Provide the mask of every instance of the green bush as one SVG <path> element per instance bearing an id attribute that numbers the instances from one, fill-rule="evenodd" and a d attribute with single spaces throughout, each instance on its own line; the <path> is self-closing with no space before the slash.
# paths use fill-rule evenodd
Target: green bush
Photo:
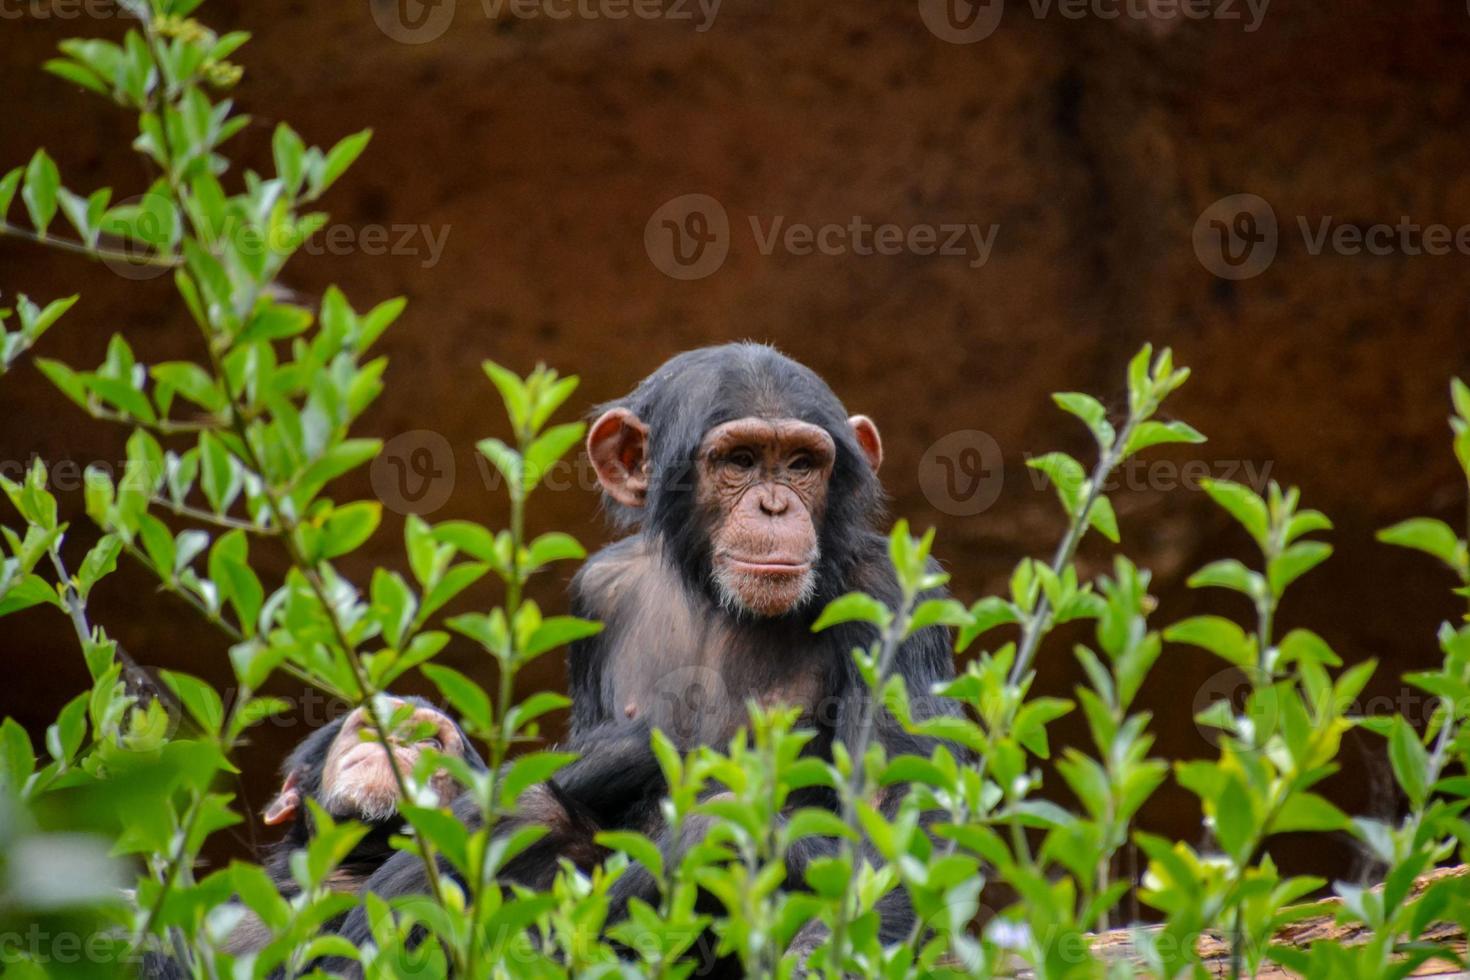
<path id="1" fill-rule="evenodd" d="M 1330 555 L 1328 519 L 1273 483 L 1267 496 L 1222 480 L 1205 489 L 1259 544 L 1261 563 L 1213 562 L 1189 583 L 1247 595 L 1257 620 L 1244 626 L 1212 614 L 1151 630 L 1148 572 L 1117 556 L 1111 575 L 1085 582 L 1072 559 L 1088 532 L 1118 543 L 1118 524 L 1103 486 L 1126 459 L 1160 443 L 1203 441 L 1190 426 L 1153 417 L 1189 373 L 1146 347 L 1129 365 L 1127 417 L 1115 426 L 1098 400 L 1075 392 L 1055 397 L 1097 440 L 1093 469 L 1060 452 L 1031 460 L 1054 484 L 1069 526 L 1051 561 L 1021 560 L 1005 594 L 964 605 L 917 598 L 945 578 L 928 570 L 932 534 L 915 539 L 900 521 L 890 541 L 903 601 L 894 609 L 860 594 L 836 600 L 813 627 L 870 622 L 872 645 L 853 653 L 872 694 L 863 735 L 828 762 L 804 756 L 793 711 L 751 709 L 750 724 L 729 746 L 680 754 L 658 733 L 652 745 L 668 780 L 670 824 L 712 817 L 704 842 L 671 860 L 635 831 L 603 834 L 614 855 L 590 875 L 567 866 L 549 892 L 501 889 L 496 874 L 539 830 L 489 837 L 521 792 L 570 761 L 564 753 L 512 750 L 538 737 L 538 718 L 568 702 L 546 691 L 515 704 L 514 677 L 529 662 L 599 628 L 575 617 L 546 615 L 523 594 L 531 575 L 584 551 L 564 533 L 526 540 L 523 513 L 544 472 L 582 440 L 581 423 L 550 423 L 577 383 L 542 367 L 523 378 L 487 362 L 515 440 L 479 443 L 510 493 L 509 528 L 407 520 L 407 574 L 378 567 L 362 589 L 335 566 L 376 531 L 381 505 L 328 497 L 333 481 L 375 457 L 379 440 L 351 436 L 352 424 L 382 390 L 386 361 L 369 350 L 405 307 L 397 300 L 360 313 L 334 288 L 315 311 L 282 299 L 274 280 L 326 216 L 309 210 L 368 145 L 367 132 L 318 150 L 283 124 L 273 134 L 274 173 L 229 180 L 224 147 L 247 120 L 214 94 L 237 83 L 244 33 L 217 35 L 190 17 L 200 0 L 128 0 L 140 24 L 121 42 L 69 40 L 46 69 L 139 115 L 138 149 L 158 176 L 140 197 L 114 206 L 111 189 L 73 193 L 44 151 L 0 179 L 0 231 L 114 263 L 169 271 L 200 334 L 200 360 L 143 365 L 120 334 L 94 371 L 41 359 L 37 366 L 86 414 L 130 428 L 124 475 L 86 474 L 84 508 L 103 536 L 77 563 L 64 558 L 66 534 L 42 464 L 2 486 L 19 518 L 0 548 L 0 615 L 50 604 L 74 629 L 93 683 L 63 708 L 39 750 L 13 718 L 0 727 L 0 959 L 7 976 L 127 976 L 146 952 L 166 954 L 197 978 L 307 973 L 321 956 L 357 958 L 368 976 L 688 976 L 688 948 L 705 929 L 754 976 L 791 976 L 800 966 L 787 948 L 822 922 L 808 967 L 827 976 L 987 976 L 1027 967 L 1039 977 L 1200 974 L 1194 939 L 1209 930 L 1229 940 L 1234 974 L 1255 973 L 1267 959 L 1312 977 L 1399 977 L 1431 957 L 1464 965 L 1452 946 L 1423 938 L 1438 924 L 1470 925 L 1470 889 L 1453 877 L 1413 891 L 1414 878 L 1470 847 L 1467 710 L 1470 706 L 1470 628 L 1442 627 L 1440 669 L 1406 676 L 1437 704 L 1424 733 L 1401 718 L 1349 714 L 1375 665 L 1345 667 L 1321 637 L 1302 629 L 1278 636 L 1274 616 L 1287 588 Z M 368 709 L 379 738 L 403 722 L 377 695 L 414 670 L 434 684 L 491 762 L 487 774 L 454 769 L 488 818 L 475 832 L 430 806 L 405 803 L 406 847 L 422 855 L 431 893 L 387 905 L 368 895 L 376 943 L 357 951 L 321 926 L 359 900 L 330 890 L 329 874 L 364 829 L 323 819 L 311 848 L 291 865 L 300 894 L 286 900 L 252 862 L 203 873 L 198 858 L 208 837 L 242 820 L 224 782 L 242 735 L 289 704 L 257 693 L 276 672 Z M 1198 798 L 1213 840 L 1204 850 L 1134 830 L 1134 814 L 1171 774 L 1134 702 L 1167 641 L 1203 647 L 1246 675 L 1251 691 L 1242 711 L 1220 700 L 1198 717 L 1220 732 L 1218 757 L 1174 764 L 1172 778 Z M 88 614 L 88 597 L 125 557 L 219 630 L 239 694 L 230 701 L 196 677 L 166 672 L 160 698 L 141 688 L 129 657 Z M 1386 869 L 1381 889 L 1335 883 L 1338 921 L 1367 927 L 1368 942 L 1273 945 L 1277 929 L 1312 913 L 1328 881 L 1279 875 L 1265 844 L 1286 832 L 1349 834 Z M 956 627 L 959 652 L 1002 629 L 1018 638 L 975 653 L 944 692 L 968 706 L 968 717 L 913 720 L 891 657 L 905 636 L 936 623 Z M 1316 791 L 1354 725 L 1383 736 L 1407 813 L 1395 823 L 1347 816 Z M 1031 694 L 1036 658 L 1054 628 L 1073 619 L 1093 622 L 1096 640 L 1073 650 L 1087 680 L 1071 700 Z M 1425 551 L 1449 565 L 1470 598 L 1470 551 L 1445 523 L 1417 518 L 1382 532 L 1383 541 Z M 0 370 L 10 368 L 77 299 L 39 305 L 23 297 L 0 318 Z M 1101 962 L 1087 937 L 1113 923 L 1131 893 L 1158 914 L 1162 930 L 1134 929 L 1139 964 Z M 974 752 L 973 765 L 942 746 L 928 758 L 887 758 L 871 734 L 877 705 L 911 728 Z M 663 886 L 658 908 L 635 902 L 624 920 L 609 922 L 609 886 L 636 861 Z M 494 664 L 492 689 L 433 661 L 449 630 L 471 638 Z M 906 889 L 918 914 L 909 942 L 882 945 L 874 905 L 890 889 Z M 798 882 L 784 882 L 784 851 L 807 834 L 846 842 Z M 234 962 L 220 947 L 245 906 L 270 928 L 271 943 Z M 492 574 L 503 585 L 499 607 L 444 619 L 439 611 Z M 1046 726 L 1080 706 L 1092 742 L 1053 753 Z M 1454 450 L 1470 478 L 1470 388 L 1454 383 Z M 806 809 L 777 820 L 794 788 L 832 786 L 842 812 Z M 396 779 L 411 801 L 443 760 L 431 756 Z M 1043 794 L 1042 759 L 1081 805 L 1071 813 Z M 1141 882 L 1119 874 L 1118 853 L 1132 841 L 1149 859 Z M 891 822 L 872 803 L 879 788 L 906 784 L 906 803 Z M 255 557 L 268 550 L 288 559 L 286 574 L 264 582 Z M 982 893 L 1012 895 L 1007 906 L 980 917 Z M 714 916 L 695 910 L 701 890 L 724 908 Z"/>

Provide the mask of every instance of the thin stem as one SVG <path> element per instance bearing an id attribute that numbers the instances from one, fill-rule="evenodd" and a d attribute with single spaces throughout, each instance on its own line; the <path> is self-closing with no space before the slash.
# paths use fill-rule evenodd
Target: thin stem
<path id="1" fill-rule="evenodd" d="M 240 408 L 241 400 L 234 389 L 212 337 L 206 336 L 206 344 L 214 373 L 224 389 L 229 410 L 228 422 L 240 443 L 243 462 L 262 477 L 263 490 L 272 516 L 280 530 L 280 538 L 293 565 L 300 570 L 321 606 L 352 673 L 371 726 L 380 740 L 400 797 L 405 802 L 411 799 L 407 780 L 391 747 L 391 734 L 373 697 L 374 690 L 355 645 L 348 635 L 335 606 L 330 602 L 318 568 L 300 549 L 295 535 L 297 524 L 283 505 L 281 497 L 266 478 L 264 468 L 253 447 Z M 431 842 L 421 839 L 420 854 L 431 893 L 440 906 L 447 907 L 436 857 Z M 457 950 L 450 949 L 458 973 L 463 973 Z"/>
<path id="2" fill-rule="evenodd" d="M 217 422 L 200 420 L 195 421 L 162 419 L 153 422 L 109 410 L 97 405 L 88 405 L 87 410 L 89 416 L 95 419 L 131 426 L 138 426 L 163 435 L 187 434 L 218 430 L 221 426 Z"/>
<path id="3" fill-rule="evenodd" d="M 523 484 L 511 482 L 508 486 L 510 497 L 510 529 L 511 541 L 505 606 L 508 625 L 508 655 L 499 663 L 496 711 L 496 737 L 488 746 L 491 758 L 489 783 L 484 815 L 485 833 L 489 834 L 498 818 L 500 805 L 500 777 L 514 733 L 506 729 L 506 721 L 514 696 L 514 684 L 519 656 L 516 622 L 523 598 L 523 577 L 520 564 L 520 553 L 524 538 L 525 493 Z M 480 938 L 480 921 L 484 906 L 478 899 L 488 886 L 490 847 L 480 848 L 476 863 L 471 919 L 473 925 L 469 938 L 467 958 L 470 963 L 477 962 Z M 534 436 L 527 431 L 517 431 L 518 450 L 523 456 Z"/>
<path id="4" fill-rule="evenodd" d="M 1050 567 L 1054 575 L 1060 575 L 1071 562 L 1090 524 L 1090 515 L 1106 481 L 1121 460 L 1123 450 L 1143 413 L 1131 414 L 1107 450 L 1101 454 L 1088 483 L 1088 491 L 1076 519 L 1070 523 L 1066 533 L 1056 549 Z M 1013 686 L 1019 683 L 1029 670 L 1039 649 L 1040 642 L 1051 629 L 1049 600 L 1043 593 L 1038 599 L 1035 611 L 1025 624 L 1015 660 L 1008 677 L 1008 683 Z"/>
<path id="5" fill-rule="evenodd" d="M 253 534 L 270 537 L 278 536 L 281 532 L 279 527 L 264 526 L 222 514 L 215 514 L 185 504 L 177 503 L 166 497 L 155 495 L 150 498 L 150 502 L 165 508 L 178 516 L 187 518 L 203 523 L 227 529 L 236 529 Z"/>
<path id="6" fill-rule="evenodd" d="M 1060 576 L 1071 562 L 1090 524 L 1090 514 L 1107 480 L 1122 459 L 1122 454 L 1138 424 L 1152 415 L 1158 405 L 1150 403 L 1132 411 L 1106 451 L 1101 453 L 1089 480 L 1087 495 L 1054 553 L 1050 566 L 1053 575 Z M 1034 611 L 1023 626 L 1015 660 L 1008 675 L 1008 686 L 1017 686 L 1028 672 L 1038 652 L 1041 641 L 1052 627 L 1049 601 L 1044 593 L 1038 597 Z M 944 841 L 936 860 L 952 857 L 959 843 L 952 838 Z M 917 943 L 922 933 L 922 923 L 916 918 L 906 940 L 909 945 Z M 982 785 L 987 774 L 990 752 L 985 752 L 978 761 L 977 769 Z M 1009 729 L 1019 704 L 1013 704 L 1008 708 L 1002 723 L 1002 731 Z M 954 816 L 956 825 L 969 820 L 968 806 L 963 801 Z"/>
<path id="7" fill-rule="evenodd" d="M 78 241 L 45 235 L 4 222 L 0 222 L 0 236 L 10 236 L 53 248 L 61 251 L 84 256 L 96 261 L 115 262 L 164 268 L 177 268 L 183 264 L 180 257 L 155 254 L 136 254 L 91 245 Z"/>
<path id="8" fill-rule="evenodd" d="M 891 670 L 900 644 L 910 622 L 915 596 L 906 590 L 896 611 L 883 633 L 877 668 L 876 684 L 865 699 L 855 742 L 848 747 L 851 769 L 842 801 L 842 821 L 849 827 L 856 829 L 856 805 L 867 784 L 866 757 L 876 724 L 877 702 Z M 849 895 L 845 893 L 839 906 L 832 936 L 831 953 L 827 966 L 828 976 L 841 976 L 845 951 L 848 916 Z M 844 838 L 841 851 L 848 862 L 856 861 L 856 846 L 850 838 Z"/>

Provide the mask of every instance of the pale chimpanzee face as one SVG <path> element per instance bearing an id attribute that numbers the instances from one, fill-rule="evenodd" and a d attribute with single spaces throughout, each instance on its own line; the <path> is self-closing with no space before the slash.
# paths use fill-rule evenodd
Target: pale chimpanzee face
<path id="1" fill-rule="evenodd" d="M 323 767 L 320 803 L 335 817 L 353 817 L 368 822 L 383 821 L 396 813 L 399 796 L 397 784 L 384 747 L 376 738 L 364 737 L 372 729 L 363 708 L 358 708 L 348 716 L 329 750 Z M 411 773 L 424 749 L 432 749 L 446 755 L 463 756 L 465 747 L 455 724 L 440 712 L 428 707 L 418 707 L 404 727 L 407 731 L 423 725 L 432 725 L 432 732 L 410 745 L 390 738 L 390 745 L 402 773 Z M 443 804 L 458 795 L 459 786 L 442 768 L 432 779 L 431 784 Z"/>

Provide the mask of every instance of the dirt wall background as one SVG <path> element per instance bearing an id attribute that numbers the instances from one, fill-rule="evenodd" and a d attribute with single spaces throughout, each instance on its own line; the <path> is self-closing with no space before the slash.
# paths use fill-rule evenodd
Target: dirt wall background
<path id="1" fill-rule="evenodd" d="M 319 144 L 372 125 L 374 145 L 325 202 L 351 244 L 293 261 L 287 281 L 308 300 L 338 282 L 359 308 L 401 293 L 411 306 L 381 346 L 392 357 L 387 391 L 362 424 L 405 461 L 427 448 L 440 475 L 428 488 L 365 470 L 350 490 L 406 510 L 405 488 L 434 516 L 498 521 L 504 507 L 475 462 L 474 440 L 501 431 L 498 405 L 477 364 L 486 356 L 523 370 L 540 360 L 583 377 L 576 410 L 623 392 L 671 353 L 737 337 L 770 341 L 820 371 L 849 405 L 883 427 L 893 513 L 939 529 L 939 551 L 966 600 L 999 588 L 1018 556 L 1049 553 L 1060 528 L 1056 505 L 1023 468 L 1026 454 L 1089 448 L 1079 425 L 1050 405 L 1051 390 L 1088 390 L 1119 404 L 1124 363 L 1144 340 L 1171 347 L 1196 373 L 1171 406 L 1211 440 L 1132 474 L 1117 499 L 1127 553 L 1155 569 L 1160 624 L 1203 609 L 1245 616 L 1245 604 L 1184 589 L 1187 571 L 1220 556 L 1251 558 L 1246 540 L 1177 471 L 1291 482 L 1334 520 L 1336 556 L 1287 600 L 1282 625 L 1317 628 L 1347 660 L 1382 659 L 1374 696 L 1400 698 L 1396 674 L 1435 659 L 1434 626 L 1458 612 L 1446 573 L 1372 541 L 1374 529 L 1420 512 L 1462 523 L 1465 493 L 1447 446 L 1448 377 L 1469 372 L 1467 255 L 1312 253 L 1297 224 L 1470 223 L 1470 179 L 1466 176 L 1470 17 L 1462 3 L 1272 2 L 1257 22 L 1240 2 L 1197 20 L 1143 0 L 1114 19 L 1012 0 L 988 37 L 951 43 L 942 10 L 925 2 L 724 2 L 710 22 L 690 3 L 692 20 L 491 15 L 478 0 L 443 0 L 424 15 L 453 17 L 440 37 L 408 45 L 393 4 L 215 0 L 199 12 L 212 27 L 253 31 L 236 100 L 255 120 L 233 145 L 244 166 L 267 166 L 270 130 L 282 119 Z M 121 33 L 118 18 L 62 17 L 66 1 L 1 0 L 0 170 L 45 144 L 71 186 L 139 193 L 149 179 L 129 147 L 135 121 L 38 68 L 64 36 Z M 132 282 L 102 267 L 0 237 L 0 291 L 50 298 L 79 290 L 84 298 L 38 353 L 91 367 L 119 329 L 148 361 L 200 355 L 166 279 Z M 228 682 L 224 642 L 129 568 L 98 590 L 94 615 L 141 661 Z M 126 433 L 82 417 L 28 364 L 0 383 L 0 460 L 118 461 Z M 749 221 L 847 225 L 856 215 L 869 223 L 998 225 L 987 261 L 972 268 L 969 256 L 762 253 Z M 54 612 L 34 611 L 0 622 L 1 708 L 39 733 L 86 677 L 71 634 Z M 1255 193 L 1274 209 L 1280 236 L 1274 260 L 1252 279 L 1213 276 L 1194 247 L 1195 222 L 1222 196 Z M 688 193 L 712 196 L 729 218 L 728 255 L 710 275 L 686 281 L 663 274 L 644 245 L 645 225 L 666 202 Z M 1170 646 L 1151 687 L 1165 754 L 1188 757 L 1209 750 L 1188 710 L 1199 694 L 1230 684 L 1207 655 Z M 1335 792 L 1354 811 L 1391 812 L 1395 804 L 1375 740 L 1353 736 Z M 533 522 L 605 541 L 594 495 L 577 481 L 540 497 Z M 295 728 L 263 728 L 245 754 L 247 805 L 263 806 L 277 760 L 319 708 L 304 702 Z M 1169 786 L 1145 813 L 1152 829 L 1198 837 L 1194 798 Z M 392 520 L 348 570 L 404 563 Z M 1074 680 L 1067 642 L 1043 658 L 1040 687 L 1064 693 Z M 973 494 L 946 489 L 944 465 L 968 448 L 980 453 Z M 562 687 L 562 664 L 548 660 L 524 687 Z M 489 667 L 457 643 L 447 662 L 484 677 Z M 1287 855 L 1288 860 L 1340 869 L 1344 854 Z M 79 492 L 65 499 L 84 538 Z M 539 597 L 555 605 L 561 583 L 547 582 Z M 982 28 L 1001 3 L 972 11 Z"/>

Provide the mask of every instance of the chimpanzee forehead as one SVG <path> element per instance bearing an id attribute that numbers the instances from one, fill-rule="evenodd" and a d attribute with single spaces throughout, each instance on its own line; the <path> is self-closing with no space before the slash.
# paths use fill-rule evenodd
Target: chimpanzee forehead
<path id="1" fill-rule="evenodd" d="M 767 418 L 749 416 L 716 425 L 707 432 L 700 446 L 700 454 L 725 451 L 742 446 L 762 446 L 785 452 L 801 449 L 813 453 L 824 461 L 830 461 L 835 453 L 835 443 L 827 431 L 818 425 L 792 418 Z"/>

